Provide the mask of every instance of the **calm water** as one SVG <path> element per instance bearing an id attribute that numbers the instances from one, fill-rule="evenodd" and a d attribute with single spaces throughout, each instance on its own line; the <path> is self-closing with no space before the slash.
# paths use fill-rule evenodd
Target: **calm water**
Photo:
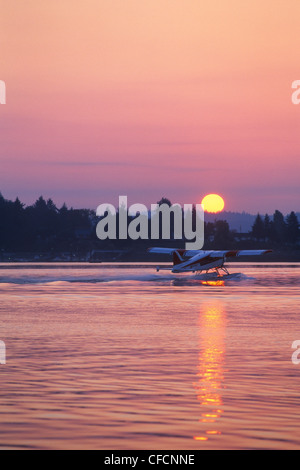
<path id="1" fill-rule="evenodd" d="M 75 448 L 126 449 L 245 449 L 249 448 L 300 449 L 300 367 L 292 363 L 292 342 L 300 339 L 300 264 L 229 264 L 232 275 L 228 279 L 218 280 L 214 276 L 174 275 L 164 272 L 157 274 L 151 265 L 116 266 L 79 264 L 75 265 L 0 265 L 0 339 L 6 343 L 7 365 L 0 365 L 0 448 L 70 449 Z"/>

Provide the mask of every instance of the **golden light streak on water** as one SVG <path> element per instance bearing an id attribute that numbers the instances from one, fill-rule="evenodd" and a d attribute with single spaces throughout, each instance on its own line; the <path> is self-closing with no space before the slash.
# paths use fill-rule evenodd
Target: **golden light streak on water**
<path id="1" fill-rule="evenodd" d="M 222 395 L 224 376 L 225 343 L 226 325 L 226 314 L 223 304 L 219 301 L 214 301 L 202 304 L 199 316 L 199 346 L 200 350 L 199 357 L 198 374 L 197 372 L 198 381 L 195 385 L 198 400 L 202 410 L 200 422 L 205 423 L 215 423 L 223 412 L 222 407 L 223 402 Z M 221 434 L 221 431 L 213 431 L 205 430 L 206 434 Z"/>

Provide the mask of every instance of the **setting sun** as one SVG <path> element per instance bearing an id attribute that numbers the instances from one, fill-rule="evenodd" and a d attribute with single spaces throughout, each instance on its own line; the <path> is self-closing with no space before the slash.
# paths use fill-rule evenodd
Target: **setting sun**
<path id="1" fill-rule="evenodd" d="M 204 207 L 205 212 L 216 213 L 220 212 L 224 209 L 225 205 L 224 199 L 220 196 L 216 194 L 209 194 L 204 197 L 202 201 L 202 204 Z"/>

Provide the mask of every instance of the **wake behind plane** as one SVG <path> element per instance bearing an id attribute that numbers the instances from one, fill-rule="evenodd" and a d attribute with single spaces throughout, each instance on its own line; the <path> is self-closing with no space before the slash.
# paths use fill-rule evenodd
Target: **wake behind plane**
<path id="1" fill-rule="evenodd" d="M 231 250 L 219 251 L 191 250 L 164 248 L 154 248 L 149 248 L 148 252 L 159 254 L 170 254 L 173 258 L 173 266 L 169 268 L 157 266 L 156 271 L 165 270 L 170 270 L 174 273 L 185 273 L 190 272 L 197 273 L 213 271 L 217 273 L 220 277 L 220 270 L 227 275 L 230 275 L 227 269 L 224 265 L 228 258 L 235 258 L 241 256 L 257 256 L 272 252 L 272 250 Z"/>

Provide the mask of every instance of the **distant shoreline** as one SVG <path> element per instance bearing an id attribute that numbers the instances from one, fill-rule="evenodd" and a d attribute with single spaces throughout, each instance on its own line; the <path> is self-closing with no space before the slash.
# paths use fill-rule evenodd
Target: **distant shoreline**
<path id="1" fill-rule="evenodd" d="M 57 263 L 73 264 L 78 263 L 83 263 L 100 265 L 104 263 L 118 264 L 125 263 L 172 263 L 171 257 L 167 256 L 149 255 L 148 253 L 139 252 L 135 253 L 131 253 L 115 258 L 106 256 L 98 260 L 91 260 L 86 257 L 78 257 L 74 256 L 73 259 L 65 259 L 59 255 L 52 259 L 50 259 L 44 253 L 43 255 L 35 254 L 32 257 L 13 254 L 10 254 L 8 258 L 0 259 L 0 267 L 2 264 L 27 263 L 49 263 L 49 265 Z M 261 263 L 296 262 L 300 262 L 300 250 L 295 251 L 274 251 L 274 252 L 264 256 L 243 257 L 235 258 L 229 258 L 226 262 L 231 264 L 236 263 Z"/>

